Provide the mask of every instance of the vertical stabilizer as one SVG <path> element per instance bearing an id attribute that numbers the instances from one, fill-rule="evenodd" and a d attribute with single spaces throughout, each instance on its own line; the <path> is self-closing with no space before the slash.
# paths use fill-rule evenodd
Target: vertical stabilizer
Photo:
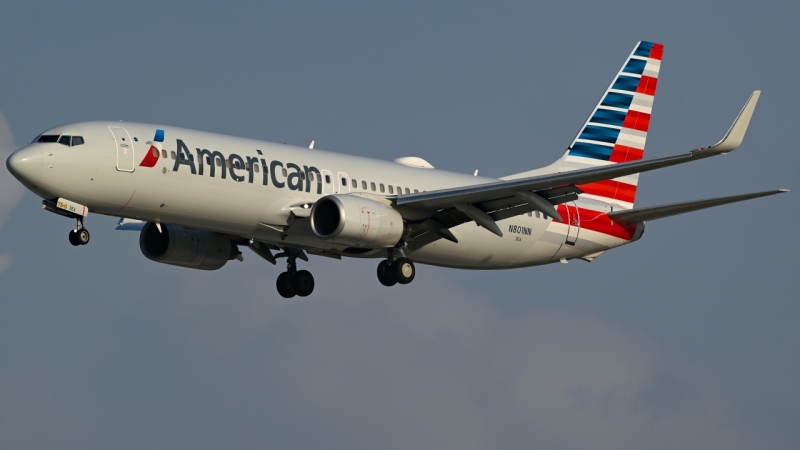
<path id="1" fill-rule="evenodd" d="M 638 43 L 572 143 L 562 158 L 562 172 L 590 167 L 639 160 L 643 157 L 663 51 L 663 44 L 642 41 Z M 617 204 L 622 207 L 631 208 L 634 202 L 638 181 L 638 174 L 615 179 L 600 181 L 579 186 L 587 196 Z"/>

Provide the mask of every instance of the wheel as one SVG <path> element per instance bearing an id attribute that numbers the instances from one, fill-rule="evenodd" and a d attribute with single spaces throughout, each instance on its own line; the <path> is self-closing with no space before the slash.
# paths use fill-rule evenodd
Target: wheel
<path id="1" fill-rule="evenodd" d="M 300 297 L 305 297 L 309 295 L 313 292 L 315 284 L 314 283 L 314 279 L 311 273 L 306 270 L 301 270 L 296 272 L 291 276 L 290 285 L 293 291 Z"/>
<path id="2" fill-rule="evenodd" d="M 412 282 L 415 276 L 415 268 L 413 262 L 407 258 L 398 258 L 390 267 L 391 273 L 398 283 L 405 284 Z"/>
<path id="3" fill-rule="evenodd" d="M 77 233 L 77 239 L 80 245 L 84 245 L 88 244 L 90 240 L 90 236 L 89 232 L 85 228 L 81 228 Z"/>
<path id="4" fill-rule="evenodd" d="M 378 278 L 381 284 L 388 287 L 395 285 L 398 281 L 392 276 L 390 268 L 387 260 L 383 260 L 378 264 L 377 272 Z"/>
<path id="5" fill-rule="evenodd" d="M 73 246 L 77 246 L 81 245 L 76 232 L 75 230 L 71 230 L 69 233 L 69 241 Z"/>
<path id="6" fill-rule="evenodd" d="M 283 272 L 278 276 L 276 284 L 278 292 L 282 297 L 287 298 L 291 298 L 296 295 L 291 285 L 291 275 L 287 272 Z"/>

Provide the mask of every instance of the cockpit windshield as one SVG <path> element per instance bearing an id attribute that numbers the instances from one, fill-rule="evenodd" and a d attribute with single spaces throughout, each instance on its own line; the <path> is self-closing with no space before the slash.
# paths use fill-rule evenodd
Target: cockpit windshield
<path id="1" fill-rule="evenodd" d="M 58 135 L 41 135 L 33 142 L 44 143 L 55 143 L 57 142 L 66 146 L 75 146 L 80 145 L 84 143 L 84 139 L 80 136 Z"/>

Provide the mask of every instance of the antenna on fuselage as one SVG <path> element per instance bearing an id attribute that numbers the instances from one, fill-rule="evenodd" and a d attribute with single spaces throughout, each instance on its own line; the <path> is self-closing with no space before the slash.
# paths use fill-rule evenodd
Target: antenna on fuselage
<path id="1" fill-rule="evenodd" d="M 476 169 L 473 176 L 477 176 L 478 175 L 478 171 L 480 171 Z"/>
<path id="2" fill-rule="evenodd" d="M 312 140 L 308 148 L 311 149 L 315 148 L 314 147 L 315 142 L 316 141 Z"/>

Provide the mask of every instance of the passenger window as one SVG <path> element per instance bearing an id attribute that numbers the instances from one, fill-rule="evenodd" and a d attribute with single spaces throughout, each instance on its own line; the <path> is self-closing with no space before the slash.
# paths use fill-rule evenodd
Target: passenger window
<path id="1" fill-rule="evenodd" d="M 547 220 L 548 218 L 547 214 L 543 213 L 542 214 L 544 219 Z"/>
<path id="2" fill-rule="evenodd" d="M 363 180 L 362 181 L 362 189 L 366 191 L 367 189 L 367 182 Z"/>
<path id="3" fill-rule="evenodd" d="M 330 175 L 327 175 L 326 173 L 325 178 L 325 183 L 327 184 L 331 184 L 331 179 Z"/>
<path id="4" fill-rule="evenodd" d="M 389 194 L 393 194 L 393 186 L 391 185 L 388 186 Z"/>
<path id="5" fill-rule="evenodd" d="M 222 167 L 222 158 L 218 157 L 215 158 L 217 167 Z"/>
<path id="6" fill-rule="evenodd" d="M 405 188 L 405 192 L 406 194 L 410 194 L 411 193 L 409 188 Z"/>
<path id="7" fill-rule="evenodd" d="M 246 162 L 245 165 L 245 170 L 249 171 L 250 169 L 250 164 Z M 237 160 L 237 165 L 238 167 L 239 163 Z"/>
<path id="8" fill-rule="evenodd" d="M 375 191 L 376 189 L 376 184 L 374 182 L 370 182 L 370 186 L 372 191 Z"/>
<path id="9" fill-rule="evenodd" d="M 288 172 L 286 168 L 284 168 L 283 167 L 282 172 L 283 177 L 288 177 Z"/>
<path id="10" fill-rule="evenodd" d="M 314 181 L 314 173 L 309 171 L 308 176 L 309 181 Z"/>
<path id="11" fill-rule="evenodd" d="M 253 166 L 253 170 L 257 173 L 259 173 L 260 169 L 259 170 L 259 166 L 258 164 L 254 164 Z"/>
<path id="12" fill-rule="evenodd" d="M 84 139 L 80 136 L 73 136 L 71 145 L 74 146 L 80 145 L 84 144 Z"/>
<path id="13" fill-rule="evenodd" d="M 158 158 L 159 154 L 158 149 L 157 149 L 153 147 L 151 152 L 153 157 Z M 74 143 L 74 139 L 73 137 L 73 141 Z"/>
<path id="14" fill-rule="evenodd" d="M 380 183 L 382 184 L 379 184 L 380 192 L 383 193 L 385 192 L 384 184 Z"/>
<path id="15" fill-rule="evenodd" d="M 166 150 L 162 150 L 162 156 L 165 160 L 168 156 L 167 152 Z"/>
<path id="16" fill-rule="evenodd" d="M 345 186 L 346 188 L 347 184 L 347 179 L 343 177 L 342 179 L 341 177 L 341 186 Z"/>
<path id="17" fill-rule="evenodd" d="M 351 182 L 351 185 L 353 189 L 357 188 L 358 184 L 356 180 L 354 178 Z"/>
<path id="18" fill-rule="evenodd" d="M 69 146 L 70 144 L 71 137 L 66 135 L 63 136 L 62 135 L 58 141 L 58 143 L 59 143 L 63 145 Z"/>
<path id="19" fill-rule="evenodd" d="M 300 172 L 299 175 L 301 180 L 305 180 L 305 176 L 304 172 Z"/>
<path id="20" fill-rule="evenodd" d="M 174 151 L 169 152 L 171 153 L 171 159 L 176 160 L 176 152 Z"/>
<path id="21" fill-rule="evenodd" d="M 206 165 L 211 165 L 211 161 L 210 156 L 206 156 L 205 161 Z"/>
<path id="22" fill-rule="evenodd" d="M 402 188 L 399 186 L 397 186 L 397 192 L 398 196 L 400 194 L 402 194 Z"/>
<path id="23" fill-rule="evenodd" d="M 59 135 L 43 135 L 39 137 L 38 142 L 41 143 L 53 143 L 58 142 L 59 138 Z"/>
<path id="24" fill-rule="evenodd" d="M 230 169 L 231 167 L 231 161 L 228 159 L 225 160 L 225 165 L 227 169 Z"/>
<path id="25" fill-rule="evenodd" d="M 414 193 L 419 193 L 419 190 L 415 189 L 414 188 Z"/>
<path id="26" fill-rule="evenodd" d="M 526 214 L 530 217 L 532 217 L 532 212 L 529 212 Z"/>
<path id="27" fill-rule="evenodd" d="M 537 219 L 540 218 L 540 213 L 539 211 L 535 211 L 535 216 Z"/>

